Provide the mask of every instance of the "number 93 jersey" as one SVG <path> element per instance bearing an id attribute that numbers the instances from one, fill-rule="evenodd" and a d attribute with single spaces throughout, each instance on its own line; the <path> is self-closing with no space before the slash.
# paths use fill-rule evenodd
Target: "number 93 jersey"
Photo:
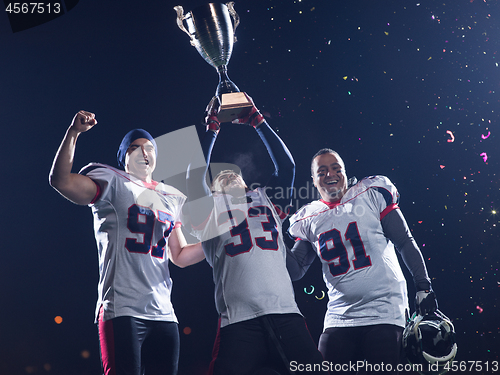
<path id="1" fill-rule="evenodd" d="M 103 164 L 92 163 L 82 169 L 79 173 L 87 176 L 96 182 L 99 191 L 96 201 L 89 204 L 92 209 L 94 220 L 94 229 L 99 258 L 99 272 L 98 299 L 96 309 L 96 322 L 100 307 L 103 306 L 103 319 L 106 320 L 121 316 L 130 316 L 145 319 L 177 322 L 171 301 L 172 282 L 168 267 L 168 238 L 172 230 L 180 225 L 179 216 L 186 197 L 175 188 L 159 183 L 147 184 L 125 172 Z"/>
<path id="2" fill-rule="evenodd" d="M 231 195 L 214 194 L 214 208 L 205 224 L 194 230 L 195 236 L 203 242 L 203 248 L 207 261 L 213 268 L 213 277 L 215 285 L 215 303 L 220 316 L 221 327 L 234 323 L 251 319 L 268 314 L 300 313 L 295 301 L 292 283 L 286 267 L 286 250 L 282 235 L 282 220 L 286 215 L 279 216 L 276 209 L 262 188 L 258 188 L 235 200 Z"/>
<path id="3" fill-rule="evenodd" d="M 387 177 L 375 176 L 364 179 L 348 190 L 339 202 L 328 204 L 321 200 L 314 201 L 303 207 L 291 217 L 289 233 L 292 237 L 309 241 L 314 247 L 321 261 L 324 280 L 328 288 L 329 303 L 323 328 L 357 326 L 380 324 L 392 324 L 405 327 L 405 312 L 408 306 L 406 282 L 392 243 L 385 237 L 381 223 L 382 218 L 390 211 L 398 208 L 399 193 Z"/>

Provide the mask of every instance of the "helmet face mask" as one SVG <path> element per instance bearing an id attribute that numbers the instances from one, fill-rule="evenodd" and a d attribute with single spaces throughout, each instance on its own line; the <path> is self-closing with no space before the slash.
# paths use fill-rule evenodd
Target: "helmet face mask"
<path id="1" fill-rule="evenodd" d="M 451 321 L 443 314 L 438 310 L 434 313 L 423 316 L 414 314 L 407 324 L 403 333 L 403 348 L 407 359 L 410 364 L 417 365 L 416 369 L 420 374 L 427 375 L 440 375 L 446 373 L 449 369 L 451 363 L 456 356 L 457 348 L 454 327 Z"/>

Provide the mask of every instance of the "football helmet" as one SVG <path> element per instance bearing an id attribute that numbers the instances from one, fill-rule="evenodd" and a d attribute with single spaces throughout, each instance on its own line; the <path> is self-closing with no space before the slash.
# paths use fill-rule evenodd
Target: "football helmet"
<path id="1" fill-rule="evenodd" d="M 403 333 L 403 348 L 407 359 L 410 364 L 422 366 L 415 366 L 415 370 L 424 375 L 440 375 L 446 373 L 457 352 L 454 327 L 451 321 L 441 311 L 437 310 L 434 312 L 423 316 L 416 313 L 409 319 Z"/>

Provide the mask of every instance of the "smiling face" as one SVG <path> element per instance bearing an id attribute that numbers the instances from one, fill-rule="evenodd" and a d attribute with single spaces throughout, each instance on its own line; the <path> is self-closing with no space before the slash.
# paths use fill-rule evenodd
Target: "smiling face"
<path id="1" fill-rule="evenodd" d="M 125 171 L 135 177 L 147 182 L 151 182 L 151 177 L 156 165 L 156 155 L 154 146 L 147 138 L 138 138 L 130 144 L 127 150 L 125 158 Z"/>
<path id="2" fill-rule="evenodd" d="M 313 159 L 311 167 L 312 171 L 312 176 L 314 185 L 318 190 L 323 200 L 329 202 L 334 202 L 340 200 L 347 190 L 347 180 L 344 163 L 338 154 L 329 152 L 317 156 Z"/>
<path id="3" fill-rule="evenodd" d="M 212 184 L 212 192 L 217 192 L 231 195 L 237 197 L 244 195 L 247 189 L 247 186 L 242 177 L 237 173 L 231 170 L 224 170 L 217 174 Z"/>

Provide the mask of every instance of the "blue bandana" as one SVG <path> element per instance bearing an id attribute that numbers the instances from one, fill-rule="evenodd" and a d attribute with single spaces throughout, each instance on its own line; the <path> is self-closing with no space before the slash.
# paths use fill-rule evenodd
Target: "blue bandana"
<path id="1" fill-rule="evenodd" d="M 124 168 L 125 164 L 125 158 L 128 148 L 133 141 L 140 138 L 144 138 L 150 140 L 154 147 L 157 156 L 157 147 L 156 143 L 154 139 L 150 134 L 150 133 L 145 130 L 141 129 L 134 129 L 127 133 L 124 137 L 119 147 L 117 154 L 117 160 L 120 167 Z"/>

